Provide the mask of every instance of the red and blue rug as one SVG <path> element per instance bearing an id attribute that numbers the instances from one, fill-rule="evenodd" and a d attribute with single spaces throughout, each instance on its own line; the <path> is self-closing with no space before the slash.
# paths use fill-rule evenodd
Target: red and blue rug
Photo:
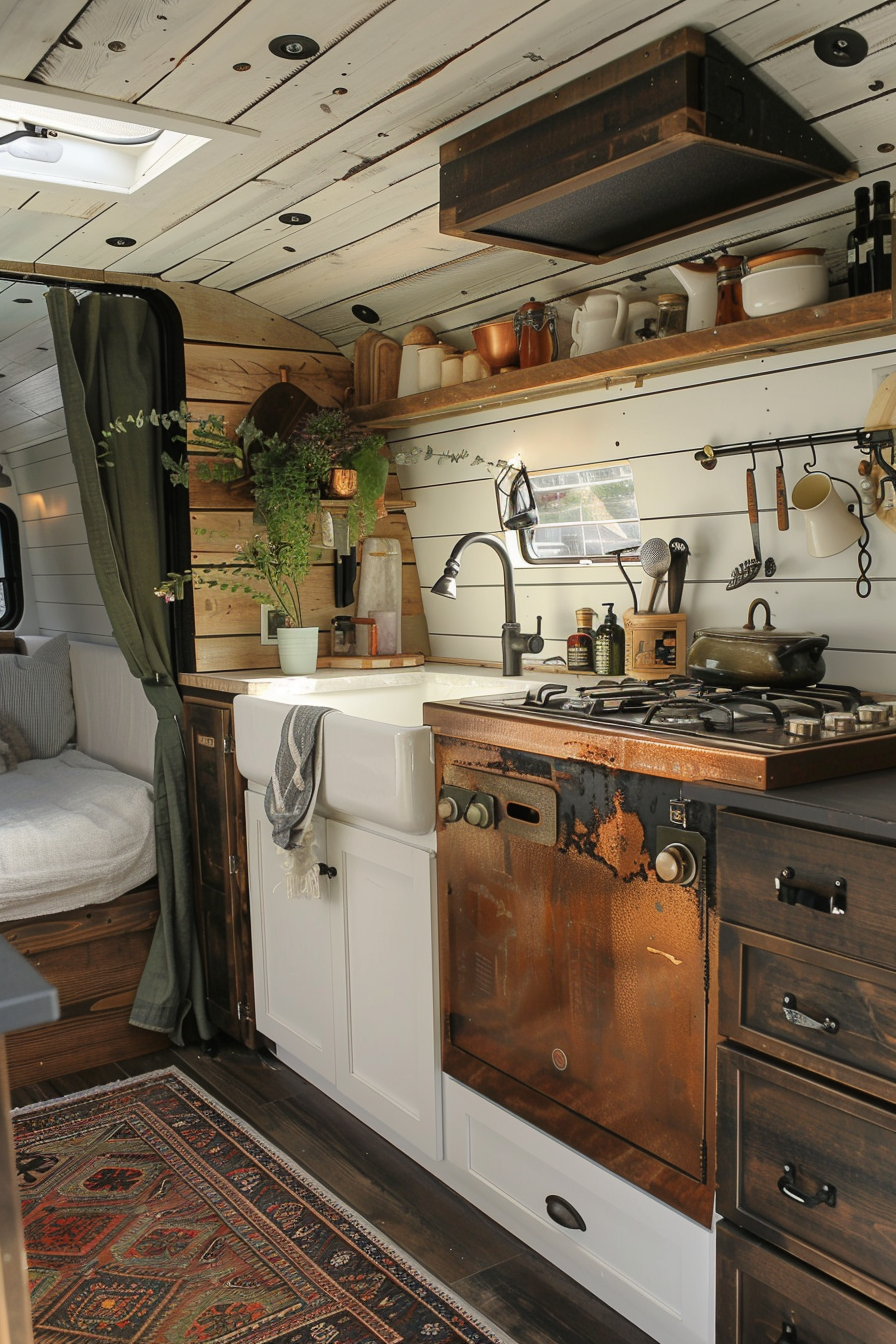
<path id="1" fill-rule="evenodd" d="M 176 1069 L 18 1110 L 14 1121 L 36 1344 L 244 1344 L 495 1344 L 503 1338 L 358 1217 Z"/>

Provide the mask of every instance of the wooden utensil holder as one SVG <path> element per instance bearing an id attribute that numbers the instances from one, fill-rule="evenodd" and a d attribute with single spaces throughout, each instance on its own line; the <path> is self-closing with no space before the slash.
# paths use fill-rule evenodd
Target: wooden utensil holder
<path id="1" fill-rule="evenodd" d="M 634 613 L 632 608 L 623 613 L 623 624 L 625 635 L 625 674 L 637 679 L 654 680 L 669 676 L 686 674 L 687 660 L 687 613 Z"/>

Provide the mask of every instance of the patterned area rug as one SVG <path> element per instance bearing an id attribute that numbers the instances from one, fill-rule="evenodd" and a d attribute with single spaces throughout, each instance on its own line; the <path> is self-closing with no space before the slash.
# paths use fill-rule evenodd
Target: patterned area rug
<path id="1" fill-rule="evenodd" d="M 271 1344 L 493 1344 L 504 1339 L 358 1217 L 175 1068 L 16 1111 L 14 1118 L 36 1342 L 44 1344 L 88 1344 L 94 1340 L 124 1344 Z"/>

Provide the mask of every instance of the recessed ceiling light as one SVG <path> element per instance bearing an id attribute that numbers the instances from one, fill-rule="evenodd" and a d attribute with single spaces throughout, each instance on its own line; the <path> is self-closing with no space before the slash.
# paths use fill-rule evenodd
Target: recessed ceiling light
<path id="1" fill-rule="evenodd" d="M 110 237 L 105 240 L 108 245 L 120 248 L 134 246 L 137 241 L 133 238 L 122 236 Z"/>
<path id="2" fill-rule="evenodd" d="M 278 216 L 279 222 L 288 225 L 303 225 L 311 222 L 311 216 L 307 214 L 294 212 L 289 212 Z"/>
<path id="3" fill-rule="evenodd" d="M 860 31 L 846 27 L 838 26 L 827 29 L 816 36 L 813 45 L 816 56 L 823 62 L 832 66 L 841 67 L 856 65 L 865 59 L 868 54 L 868 42 Z"/>
<path id="4" fill-rule="evenodd" d="M 269 42 L 269 50 L 275 55 L 285 59 L 296 60 L 306 60 L 318 54 L 320 50 L 319 44 L 312 38 L 306 36 L 293 34 L 277 37 Z"/>
<path id="5" fill-rule="evenodd" d="M 379 314 L 371 308 L 363 304 L 357 304 L 352 306 L 351 311 L 354 316 L 359 320 L 368 324 L 373 324 L 380 321 Z"/>

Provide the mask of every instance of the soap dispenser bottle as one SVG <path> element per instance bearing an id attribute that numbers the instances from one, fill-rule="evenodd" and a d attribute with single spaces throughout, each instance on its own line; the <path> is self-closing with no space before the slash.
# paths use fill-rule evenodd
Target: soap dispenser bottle
<path id="1" fill-rule="evenodd" d="M 594 671 L 594 644 L 593 625 L 594 611 L 590 607 L 576 610 L 577 632 L 567 638 L 567 668 L 572 671 Z"/>
<path id="2" fill-rule="evenodd" d="M 607 614 L 594 637 L 594 671 L 600 675 L 611 676 L 623 675 L 624 670 L 625 648 L 625 634 L 613 610 L 614 604 L 611 602 L 602 604 L 608 609 Z"/>

